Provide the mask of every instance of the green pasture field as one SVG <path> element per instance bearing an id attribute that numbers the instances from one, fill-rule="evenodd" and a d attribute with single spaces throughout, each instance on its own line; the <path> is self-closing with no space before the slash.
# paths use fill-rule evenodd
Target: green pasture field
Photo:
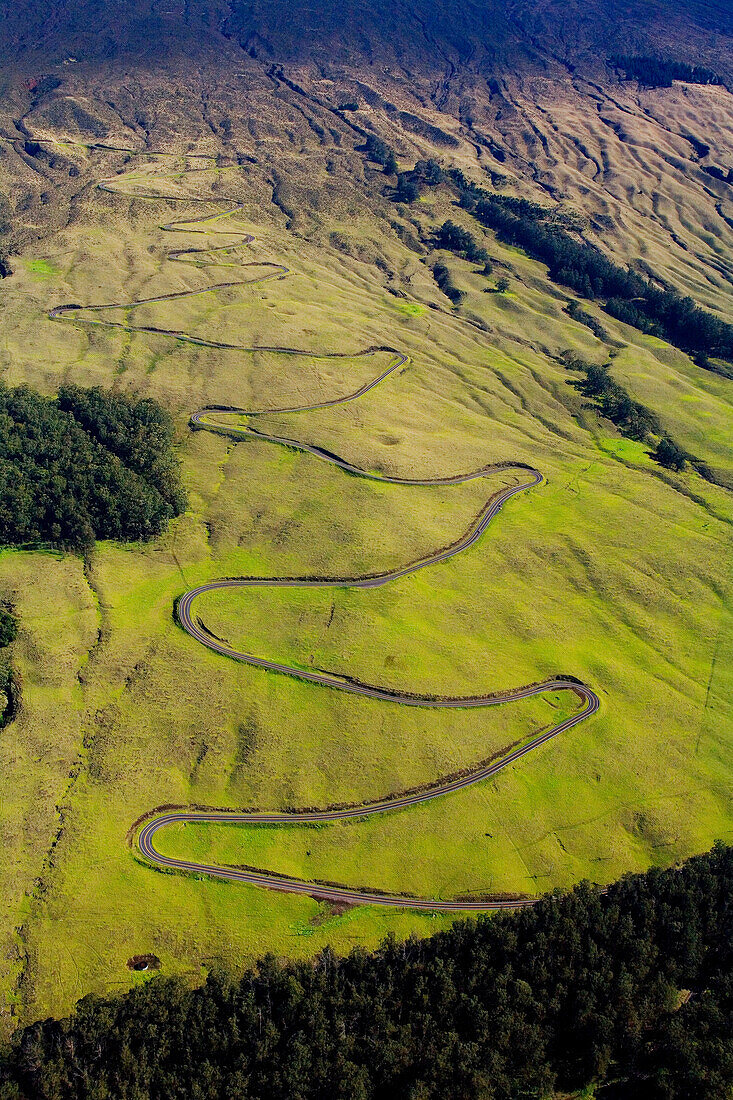
<path id="1" fill-rule="evenodd" d="M 206 595 L 195 608 L 209 629 L 248 652 L 413 691 L 475 694 L 570 673 L 592 686 L 602 699 L 601 713 L 484 783 L 423 806 L 360 822 L 315 828 L 184 826 L 158 833 L 160 850 L 183 857 L 253 865 L 299 876 L 446 898 L 468 893 L 534 893 L 672 862 L 733 835 L 731 674 L 731 495 L 690 471 L 671 475 L 586 407 L 560 357 L 566 351 L 602 363 L 609 349 L 561 310 L 565 299 L 538 264 L 486 237 L 491 255 L 510 266 L 511 295 L 489 295 L 474 265 L 444 256 L 467 298 L 453 310 L 419 257 L 367 218 L 328 225 L 354 241 L 353 256 L 293 234 L 255 204 L 215 225 L 218 236 L 160 232 L 159 223 L 203 213 L 198 206 L 95 192 L 78 222 L 14 261 L 15 276 L 4 283 L 3 379 L 54 393 L 62 381 L 110 386 L 164 401 L 176 417 L 189 508 L 159 541 L 146 545 L 99 544 L 90 560 L 39 551 L 0 554 L 0 596 L 13 600 L 21 629 L 11 655 L 22 682 L 22 710 L 0 736 L 3 838 L 11 857 L 0 864 L 4 909 L 0 971 L 6 1026 L 65 1011 L 85 992 L 122 989 L 147 978 L 126 968 L 131 955 L 153 952 L 166 972 L 197 977 L 217 959 L 239 966 L 266 951 L 297 957 L 446 927 L 452 917 L 359 907 L 336 911 L 316 900 L 152 869 L 137 856 L 129 831 L 142 814 L 165 805 L 276 809 L 368 801 L 466 769 L 564 717 L 578 702 L 569 691 L 481 710 L 431 711 L 353 697 L 216 656 L 184 633 L 174 620 L 174 602 L 188 587 L 221 576 L 343 576 L 393 568 L 456 540 L 513 470 L 452 487 L 404 487 L 351 476 L 312 456 L 254 439 L 242 442 L 187 427 L 192 411 L 214 402 L 261 411 L 349 393 L 387 368 L 392 353 L 355 354 L 378 344 L 405 351 L 410 361 L 354 403 L 316 411 L 218 419 L 318 445 L 373 473 L 426 478 L 474 470 L 495 461 L 530 463 L 545 475 L 543 484 L 510 500 L 477 545 L 450 561 L 374 591 L 262 589 Z M 730 468 L 730 384 L 588 306 L 620 344 L 611 371 L 684 445 L 717 468 Z M 56 303 L 120 303 L 237 278 L 237 263 L 286 264 L 289 276 L 167 302 L 76 316 L 180 330 L 245 347 L 298 348 L 311 354 L 209 349 L 154 335 L 46 319 Z M 224 268 L 167 262 L 167 248 L 232 244 Z M 237 174 L 208 171 L 174 185 L 200 193 L 222 178 L 221 193 L 248 195 Z M 136 166 L 128 191 L 171 186 L 161 160 Z M 363 258 L 377 239 L 409 299 L 389 295 L 380 269 Z M 436 222 L 457 215 L 446 201 L 418 214 Z M 99 159 L 99 175 L 114 175 L 115 163 Z"/>

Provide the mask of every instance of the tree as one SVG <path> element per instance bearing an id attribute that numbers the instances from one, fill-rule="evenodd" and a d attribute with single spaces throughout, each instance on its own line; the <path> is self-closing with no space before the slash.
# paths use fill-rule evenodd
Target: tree
<path id="1" fill-rule="evenodd" d="M 394 175 L 398 173 L 398 164 L 394 153 L 390 148 L 383 163 L 383 167 L 385 174 Z"/>
<path id="2" fill-rule="evenodd" d="M 733 1003 L 730 899 L 733 892 L 733 849 L 720 844 L 678 867 L 628 876 L 604 889 L 583 882 L 569 893 L 548 895 L 516 912 L 462 921 L 426 940 L 387 938 L 375 952 L 358 949 L 342 959 L 327 950 L 313 960 L 283 963 L 271 956 L 239 975 L 214 969 L 200 989 L 176 979 L 158 977 L 125 995 L 84 997 L 68 1020 L 39 1022 L 16 1033 L 9 1048 L 0 1054 L 0 1096 L 18 1100 L 120 1100 L 131 1098 L 226 1100 L 383 1100 L 388 1097 L 422 1100 L 502 1100 L 572 1094 L 610 1077 L 620 1086 L 615 1094 L 661 1100 L 724 1100 L 731 1096 Z M 680 988 L 692 991 L 692 999 L 678 1010 Z"/>
<path id="3" fill-rule="evenodd" d="M 445 178 L 445 174 L 439 162 L 433 159 L 426 159 L 417 162 L 413 171 L 413 176 L 427 186 L 433 187 L 437 186 L 443 182 Z"/>
<path id="4" fill-rule="evenodd" d="M 704 67 L 677 61 L 645 56 L 617 56 L 610 59 L 612 63 L 624 70 L 626 79 L 634 79 L 646 87 L 671 87 L 674 80 L 700 84 L 719 84 L 723 83 L 720 77 L 711 70 Z"/>
<path id="5" fill-rule="evenodd" d="M 406 173 L 400 173 L 398 176 L 398 184 L 394 196 L 395 201 L 409 204 L 417 200 L 420 196 L 420 192 L 417 183 Z"/>
<path id="6" fill-rule="evenodd" d="M 172 516 L 180 513 L 184 503 L 173 445 L 173 427 L 169 415 L 152 400 L 137 401 L 95 390 L 65 387 L 57 400 L 40 396 L 27 387 L 12 389 L 0 385 L 0 545 L 46 544 L 87 551 L 97 538 L 148 539 L 161 534 Z"/>
<path id="7" fill-rule="evenodd" d="M 485 249 L 479 245 L 471 233 L 460 226 L 447 219 L 436 233 L 436 246 L 451 251 L 473 262 L 483 262 L 488 261 L 488 255 Z"/>
<path id="8" fill-rule="evenodd" d="M 501 293 L 505 293 L 509 289 L 510 283 L 509 279 L 506 277 L 502 277 L 497 280 L 496 287 L 496 292 Z"/>
<path id="9" fill-rule="evenodd" d="M 448 267 L 443 262 L 437 262 L 433 268 L 433 273 L 436 284 L 451 301 L 456 306 L 463 300 L 464 294 L 454 283 Z"/>
<path id="10" fill-rule="evenodd" d="M 601 414 L 617 426 L 622 433 L 636 440 L 644 442 L 659 429 L 657 418 L 649 409 L 632 399 L 625 389 L 610 376 L 609 364 L 598 365 L 584 363 L 581 359 L 567 364 L 569 368 L 581 372 L 582 378 L 572 383 L 583 395 L 593 398 L 596 407 Z"/>
<path id="11" fill-rule="evenodd" d="M 393 151 L 376 134 L 369 134 L 363 148 L 371 160 L 383 166 L 386 171 L 396 172 L 397 167 Z"/>
<path id="12" fill-rule="evenodd" d="M 733 326 L 699 307 L 688 297 L 684 298 L 673 291 L 661 289 L 646 277 L 614 263 L 593 244 L 577 240 L 558 224 L 560 217 L 549 208 L 509 195 L 497 195 L 480 188 L 466 180 L 460 170 L 450 170 L 449 177 L 456 186 L 462 206 L 472 210 L 479 223 L 493 230 L 503 242 L 521 248 L 530 256 L 547 264 L 551 278 L 589 299 L 605 299 L 604 309 L 613 316 L 647 333 L 665 338 L 681 349 L 697 357 L 697 361 L 704 365 L 707 357 L 719 357 L 733 361 Z"/>
<path id="13" fill-rule="evenodd" d="M 675 442 L 667 437 L 663 437 L 659 442 L 652 453 L 652 457 L 661 465 L 668 469 L 679 471 L 685 468 L 689 457 L 686 452 L 679 447 Z"/>

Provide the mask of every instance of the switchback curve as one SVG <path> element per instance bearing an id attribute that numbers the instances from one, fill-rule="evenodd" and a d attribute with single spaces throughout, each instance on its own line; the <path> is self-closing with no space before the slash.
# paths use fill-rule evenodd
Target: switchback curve
<path id="1" fill-rule="evenodd" d="M 209 420 L 214 413 L 231 413 L 246 417 L 318 409 L 353 401 L 374 388 L 408 360 L 406 355 L 390 347 L 371 347 L 356 354 L 362 357 L 384 351 L 393 355 L 386 369 L 353 392 L 309 405 L 253 410 L 211 405 L 192 414 L 191 426 L 240 438 L 254 438 L 299 449 L 331 463 L 353 475 L 395 484 L 419 486 L 458 484 L 502 470 L 520 470 L 527 479 L 493 494 L 465 534 L 447 547 L 389 572 L 354 577 L 226 578 L 206 583 L 189 590 L 178 600 L 177 615 L 183 629 L 202 644 L 220 654 L 251 665 L 352 694 L 409 706 L 466 708 L 502 704 L 558 690 L 574 691 L 583 704 L 579 711 L 495 761 L 455 777 L 437 781 L 433 786 L 354 807 L 339 807 L 278 813 L 274 812 L 177 809 L 170 812 L 147 815 L 136 839 L 141 854 L 152 863 L 164 868 L 222 878 L 289 893 L 306 894 L 337 903 L 365 903 L 439 911 L 481 911 L 533 904 L 536 899 L 524 897 L 438 899 L 422 898 L 298 879 L 263 870 L 208 865 L 166 856 L 152 844 L 156 832 L 172 824 L 200 822 L 258 825 L 309 824 L 367 817 L 392 810 L 402 809 L 446 795 L 488 778 L 594 714 L 601 704 L 595 691 L 571 677 L 559 676 L 545 682 L 480 695 L 451 697 L 409 693 L 367 684 L 352 678 L 302 669 L 236 650 L 214 636 L 191 613 L 195 600 L 205 592 L 235 588 L 290 587 L 322 588 L 327 587 L 375 588 L 456 555 L 476 543 L 507 499 L 542 483 L 540 472 L 522 464 L 493 464 L 469 473 L 431 479 L 402 478 L 372 474 L 320 448 L 248 427 L 227 427 Z M 226 281 L 198 290 L 187 290 L 124 303 L 57 306 L 49 312 L 50 319 L 156 334 L 205 347 L 245 351 L 277 351 L 287 355 L 321 358 L 345 358 L 338 355 L 319 355 L 292 348 L 254 348 L 208 340 L 180 331 L 107 320 L 78 318 L 78 311 L 97 312 L 183 298 L 216 290 L 259 283 L 288 274 L 289 268 L 279 264 L 237 265 L 191 258 L 229 252 L 236 246 L 230 243 L 219 247 L 169 250 L 166 258 L 199 266 L 270 266 L 275 270 L 251 280 Z M 233 204 L 223 211 L 166 223 L 160 227 L 169 232 L 228 218 L 243 208 L 242 202 L 226 199 Z M 212 195 L 161 195 L 155 192 L 135 196 L 219 205 L 222 199 Z M 187 228 L 188 232 L 233 234 L 237 231 Z M 114 194 L 120 190 L 105 179 L 98 186 Z M 239 232 L 237 246 L 254 240 L 250 234 Z"/>

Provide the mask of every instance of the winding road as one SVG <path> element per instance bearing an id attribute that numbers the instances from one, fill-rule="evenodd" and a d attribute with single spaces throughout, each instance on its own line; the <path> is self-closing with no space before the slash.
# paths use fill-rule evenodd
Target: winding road
<path id="1" fill-rule="evenodd" d="M 176 604 L 180 626 L 197 641 L 222 655 L 271 672 L 289 675 L 325 687 L 394 704 L 435 708 L 461 708 L 495 706 L 558 690 L 574 692 L 582 704 L 574 714 L 497 759 L 462 774 L 438 780 L 434 785 L 357 806 L 334 806 L 321 810 L 277 812 L 177 809 L 153 810 L 136 824 L 138 849 L 147 861 L 162 868 L 225 879 L 294 894 L 304 894 L 335 903 L 365 903 L 434 911 L 483 911 L 531 905 L 537 899 L 526 897 L 476 897 L 447 900 L 417 897 L 292 878 L 268 870 L 212 865 L 165 856 L 153 844 L 158 831 L 176 823 L 203 823 L 259 825 L 312 824 L 364 818 L 421 804 L 487 779 L 593 715 L 601 705 L 594 690 L 571 677 L 560 675 L 540 683 L 472 696 L 421 695 L 364 683 L 354 678 L 300 668 L 236 650 L 209 632 L 194 611 L 196 600 L 205 593 L 230 589 L 276 587 L 319 588 L 376 588 L 448 559 L 473 546 L 507 500 L 542 483 L 540 471 L 519 463 L 492 464 L 469 473 L 431 479 L 400 478 L 370 473 L 327 451 L 286 437 L 269 434 L 248 424 L 227 426 L 211 419 L 222 414 L 251 418 L 268 414 L 314 410 L 353 401 L 375 388 L 409 360 L 394 348 L 378 346 L 356 353 L 363 357 L 386 351 L 391 357 L 387 368 L 355 391 L 310 405 L 251 410 L 225 406 L 207 406 L 192 415 L 190 426 L 240 439 L 252 438 L 304 451 L 353 475 L 398 485 L 423 486 L 457 484 L 503 471 L 514 471 L 522 479 L 490 495 L 482 511 L 462 536 L 448 546 L 391 571 L 352 577 L 247 577 L 215 579 L 185 592 Z M 251 285 L 288 274 L 289 268 L 279 264 L 242 264 L 200 258 L 229 251 L 253 240 L 251 235 L 229 229 L 212 229 L 212 223 L 237 214 L 245 204 L 213 195 L 171 195 L 135 192 L 133 197 L 213 204 L 230 203 L 225 210 L 163 224 L 162 230 L 238 235 L 239 241 L 216 247 L 169 250 L 167 259 L 203 266 L 270 267 L 274 270 L 250 280 L 231 281 L 129 302 L 81 306 L 77 304 L 59 305 L 50 311 L 50 319 L 166 336 L 205 347 L 243 351 L 276 351 L 285 355 L 345 359 L 342 355 L 319 355 L 293 348 L 255 348 L 209 340 L 183 332 L 99 318 L 79 318 L 79 312 L 94 313 L 189 297 L 231 287 Z M 131 195 L 107 178 L 98 185 L 106 191 Z M 191 170 L 171 175 L 177 179 Z"/>

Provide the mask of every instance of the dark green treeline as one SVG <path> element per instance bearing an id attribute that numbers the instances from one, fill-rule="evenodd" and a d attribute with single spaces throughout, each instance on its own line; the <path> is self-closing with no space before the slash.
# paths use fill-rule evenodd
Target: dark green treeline
<path id="1" fill-rule="evenodd" d="M 583 883 L 567 895 L 548 895 L 532 908 L 463 922 L 425 941 L 387 942 L 373 954 L 358 950 L 343 960 L 326 951 L 312 962 L 283 965 L 270 957 L 240 977 L 218 971 L 193 991 L 182 982 L 160 977 L 124 996 L 84 999 L 70 1020 L 42 1022 L 19 1033 L 4 1059 L 0 1100 L 373 1100 L 512 1100 L 547 1097 L 599 1082 L 595 1096 L 652 1100 L 725 1100 L 733 1095 L 733 849 L 721 845 L 677 868 L 629 876 L 605 890 Z"/>

